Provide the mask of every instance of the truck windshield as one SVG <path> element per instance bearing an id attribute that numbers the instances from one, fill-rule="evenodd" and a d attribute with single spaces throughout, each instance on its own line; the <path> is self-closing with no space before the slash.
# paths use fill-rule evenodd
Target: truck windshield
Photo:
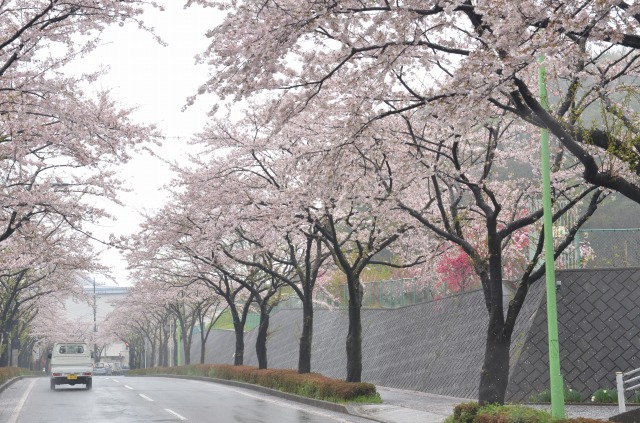
<path id="1" fill-rule="evenodd" d="M 63 345 L 59 346 L 59 353 L 62 354 L 83 354 L 84 352 L 84 346 L 80 345 Z"/>

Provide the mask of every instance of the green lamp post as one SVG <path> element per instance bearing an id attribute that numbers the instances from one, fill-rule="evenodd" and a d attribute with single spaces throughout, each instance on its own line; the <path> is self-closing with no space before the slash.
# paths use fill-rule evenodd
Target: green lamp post
<path id="1" fill-rule="evenodd" d="M 549 142 L 549 132 L 548 128 L 543 128 L 541 135 L 541 148 L 543 191 L 544 231 L 545 266 L 546 274 L 547 309 L 550 379 L 552 414 L 554 419 L 564 418 L 565 414 L 563 386 L 560 364 L 556 299 L 556 287 L 554 257 L 552 209 L 551 204 L 550 173 Z M 539 83 L 540 103 L 545 110 L 549 109 L 548 98 L 546 88 L 546 70 L 543 64 L 544 57 L 539 57 Z"/>

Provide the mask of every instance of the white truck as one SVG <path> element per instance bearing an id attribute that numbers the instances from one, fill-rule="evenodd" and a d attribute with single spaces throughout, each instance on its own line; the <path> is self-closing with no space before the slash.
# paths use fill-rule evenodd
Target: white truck
<path id="1" fill-rule="evenodd" d="M 50 366 L 50 389 L 55 390 L 55 385 L 67 384 L 71 385 L 84 384 L 88 390 L 92 388 L 93 365 L 93 354 L 89 349 L 88 344 L 83 342 L 62 342 L 55 343 L 52 352 L 48 355 L 51 361 Z"/>

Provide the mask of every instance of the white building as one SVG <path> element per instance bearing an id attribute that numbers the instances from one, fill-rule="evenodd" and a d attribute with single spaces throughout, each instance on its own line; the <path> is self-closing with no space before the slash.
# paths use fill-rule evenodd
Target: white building
<path id="1" fill-rule="evenodd" d="M 76 321 L 95 323 L 95 328 L 99 329 L 101 324 L 103 323 L 108 315 L 114 308 L 114 302 L 119 299 L 125 296 L 127 292 L 127 287 L 96 285 L 86 282 L 84 284 L 85 295 L 89 298 L 90 302 L 81 302 L 74 300 L 69 300 L 64 304 L 69 318 Z M 100 361 L 112 362 L 119 361 L 124 364 L 128 364 L 129 356 L 129 352 L 127 346 L 122 342 L 115 342 L 107 345 L 101 355 Z M 95 303 L 95 314 L 94 307 L 93 303 Z"/>

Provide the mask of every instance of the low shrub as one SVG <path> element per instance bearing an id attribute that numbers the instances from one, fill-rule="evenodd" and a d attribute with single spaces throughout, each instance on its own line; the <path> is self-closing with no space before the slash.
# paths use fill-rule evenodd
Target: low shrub
<path id="1" fill-rule="evenodd" d="M 591 402 L 602 403 L 618 403 L 617 393 L 617 389 L 597 389 L 593 394 L 591 398 Z"/>
<path id="2" fill-rule="evenodd" d="M 26 369 L 14 367 L 0 367 L 0 386 L 9 380 L 18 376 L 30 375 L 34 373 Z"/>
<path id="3" fill-rule="evenodd" d="M 635 391 L 633 396 L 631 397 L 629 401 L 633 403 L 640 403 L 640 391 Z"/>
<path id="4" fill-rule="evenodd" d="M 520 405 L 489 405 L 481 407 L 475 402 L 458 404 L 454 409 L 454 414 L 446 419 L 444 423 L 605 423 L 609 420 L 602 420 L 583 418 L 577 418 L 554 420 L 549 412 Z"/>
<path id="5" fill-rule="evenodd" d="M 20 371 L 18 368 L 12 367 L 2 367 L 4 368 L 0 368 L 0 385 L 11 379 L 20 375 Z"/>
<path id="6" fill-rule="evenodd" d="M 467 403 L 462 403 L 455 406 L 454 411 L 453 418 L 454 422 L 459 423 L 472 423 L 476 416 L 480 407 L 477 402 L 469 402 Z"/>
<path id="7" fill-rule="evenodd" d="M 473 423 L 552 423 L 553 419 L 550 413 L 542 410 L 532 409 L 534 408 L 518 405 L 489 405 L 480 408 Z"/>
<path id="8" fill-rule="evenodd" d="M 553 420 L 551 413 L 522 405 L 486 405 L 481 407 L 475 402 L 465 402 L 456 406 L 453 411 L 453 415 L 448 417 L 444 423 L 612 423 L 607 420 L 590 419 L 581 417 L 568 419 Z"/>
<path id="9" fill-rule="evenodd" d="M 582 394 L 579 392 L 569 387 L 566 387 L 564 393 L 565 402 L 570 403 L 577 403 L 582 401 Z"/>
<path id="10" fill-rule="evenodd" d="M 582 401 L 582 394 L 568 386 L 564 388 L 564 401 L 567 403 L 577 403 Z M 540 393 L 531 397 L 529 402 L 550 403 L 551 401 L 551 393 L 548 388 Z"/>
<path id="11" fill-rule="evenodd" d="M 337 402 L 382 402 L 373 384 L 365 383 L 346 382 L 338 379 L 329 378 L 316 373 L 300 374 L 295 370 L 287 369 L 265 369 L 261 370 L 255 367 L 247 366 L 221 365 L 207 365 L 199 364 L 194 365 L 171 367 L 159 367 L 143 369 L 129 370 L 128 375 L 159 375 L 163 374 L 174 375 L 202 376 L 248 383 L 266 387 L 307 397 Z"/>

